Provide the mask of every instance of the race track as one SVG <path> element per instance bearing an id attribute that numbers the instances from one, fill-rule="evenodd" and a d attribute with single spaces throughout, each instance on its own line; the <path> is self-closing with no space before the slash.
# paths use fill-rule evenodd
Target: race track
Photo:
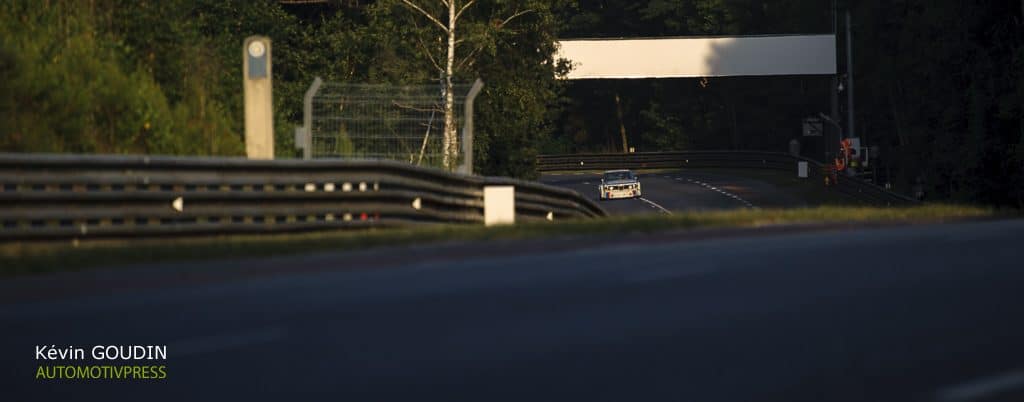
<path id="1" fill-rule="evenodd" d="M 807 206 L 806 202 L 786 192 L 767 182 L 727 173 L 689 170 L 681 171 L 637 172 L 643 191 L 643 199 L 627 199 L 600 201 L 601 206 L 614 215 L 660 212 L 722 210 L 744 208 L 794 207 Z M 541 177 L 542 183 L 568 188 L 593 199 L 599 201 L 598 190 L 601 174 L 594 172 L 548 174 Z"/>

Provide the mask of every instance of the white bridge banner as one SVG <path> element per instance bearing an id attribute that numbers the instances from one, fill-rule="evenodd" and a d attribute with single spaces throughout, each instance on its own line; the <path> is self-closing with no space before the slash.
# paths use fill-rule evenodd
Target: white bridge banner
<path id="1" fill-rule="evenodd" d="M 791 75 L 831 75 L 836 73 L 836 35 L 823 35 L 803 35 L 634 39 L 595 39 L 561 40 L 556 59 L 562 58 L 570 60 L 574 66 L 567 79 L 629 79 L 652 78 Z"/>

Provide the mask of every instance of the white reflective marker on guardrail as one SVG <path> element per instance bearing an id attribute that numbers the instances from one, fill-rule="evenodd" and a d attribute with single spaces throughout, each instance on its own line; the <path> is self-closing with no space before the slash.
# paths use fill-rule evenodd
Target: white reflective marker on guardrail
<path id="1" fill-rule="evenodd" d="M 504 224 L 515 224 L 515 190 L 514 186 L 484 186 L 484 220 L 485 226 L 490 226 Z"/>

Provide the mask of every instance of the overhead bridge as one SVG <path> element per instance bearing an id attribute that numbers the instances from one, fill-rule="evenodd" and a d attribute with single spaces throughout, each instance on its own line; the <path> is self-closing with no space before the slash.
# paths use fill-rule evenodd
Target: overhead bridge
<path id="1" fill-rule="evenodd" d="M 561 40 L 555 58 L 569 60 L 573 67 L 566 78 L 571 80 L 590 79 L 623 79 L 797 75 L 836 75 L 836 38 L 834 34 L 816 35 L 737 36 L 733 37 L 688 37 L 633 39 L 583 39 Z"/>

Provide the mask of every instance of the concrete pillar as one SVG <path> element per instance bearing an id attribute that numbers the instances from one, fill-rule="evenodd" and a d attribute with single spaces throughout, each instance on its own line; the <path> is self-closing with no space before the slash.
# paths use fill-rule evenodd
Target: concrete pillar
<path id="1" fill-rule="evenodd" d="M 246 154 L 249 159 L 274 159 L 274 132 L 272 98 L 272 77 L 271 42 L 269 38 L 261 36 L 251 36 L 243 42 L 243 68 Z"/>

